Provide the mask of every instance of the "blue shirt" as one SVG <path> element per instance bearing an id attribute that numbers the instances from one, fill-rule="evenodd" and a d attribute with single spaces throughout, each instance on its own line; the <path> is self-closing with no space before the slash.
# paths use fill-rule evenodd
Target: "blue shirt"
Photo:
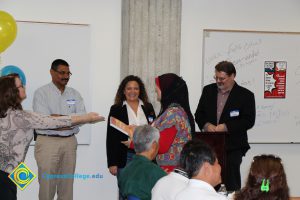
<path id="1" fill-rule="evenodd" d="M 66 87 L 63 93 L 55 86 L 53 82 L 50 83 L 39 88 L 35 91 L 33 101 L 33 109 L 35 112 L 47 115 L 55 114 L 64 115 L 74 115 L 87 113 L 86 112 L 84 104 L 83 99 L 79 93 L 79 92 L 72 88 Z M 70 130 L 59 131 L 53 130 L 36 130 L 37 134 L 55 135 L 68 136 L 79 132 L 79 126 L 75 126 Z"/>

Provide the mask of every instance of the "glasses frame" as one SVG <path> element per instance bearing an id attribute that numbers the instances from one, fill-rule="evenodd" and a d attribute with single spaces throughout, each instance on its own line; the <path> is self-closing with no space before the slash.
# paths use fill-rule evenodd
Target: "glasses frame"
<path id="1" fill-rule="evenodd" d="M 225 80 L 229 78 L 229 76 L 224 78 L 225 77 L 221 77 L 213 76 L 214 80 L 218 81 L 219 79 L 220 82 L 224 82 Z"/>
<path id="2" fill-rule="evenodd" d="M 72 73 L 71 72 L 59 71 L 54 69 L 52 70 L 63 76 L 66 75 L 70 76 L 68 77 L 72 76 Z"/>

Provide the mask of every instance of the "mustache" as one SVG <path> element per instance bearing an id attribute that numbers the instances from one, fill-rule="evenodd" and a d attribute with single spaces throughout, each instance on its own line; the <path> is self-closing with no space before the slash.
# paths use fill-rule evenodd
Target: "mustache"
<path id="1" fill-rule="evenodd" d="M 69 81 L 69 78 L 62 78 L 64 79 L 60 79 L 63 81 Z"/>

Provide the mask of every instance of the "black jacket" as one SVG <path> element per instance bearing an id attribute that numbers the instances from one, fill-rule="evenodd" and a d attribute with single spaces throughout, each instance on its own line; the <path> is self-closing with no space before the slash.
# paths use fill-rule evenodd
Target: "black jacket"
<path id="1" fill-rule="evenodd" d="M 219 124 L 225 123 L 228 129 L 229 135 L 226 141 L 226 145 L 227 151 L 233 151 L 231 150 L 241 149 L 244 155 L 250 147 L 248 141 L 247 130 L 253 127 L 255 122 L 256 113 L 255 102 L 254 94 L 246 88 L 242 87 L 235 83 L 233 87 L 227 100 L 220 118 Z M 218 89 L 216 83 L 214 83 L 204 87 L 195 115 L 195 120 L 201 130 L 207 122 L 212 124 L 217 125 L 217 99 Z"/>
<path id="2" fill-rule="evenodd" d="M 129 122 L 126 105 L 113 105 L 110 109 L 109 115 L 107 119 L 108 123 L 107 128 L 107 137 L 106 141 L 107 159 L 108 167 L 113 166 L 117 166 L 121 168 L 125 167 L 127 158 L 127 152 L 128 148 L 123 144 L 122 145 L 121 141 L 127 141 L 129 137 L 116 129 L 110 126 L 109 121 L 110 123 L 110 117 L 112 116 L 118 119 L 126 124 L 129 124 Z M 149 119 L 150 119 L 154 120 L 156 116 L 153 108 L 152 104 L 148 103 L 143 103 L 145 104 L 141 106 L 144 112 L 148 122 L 149 124 Z"/>

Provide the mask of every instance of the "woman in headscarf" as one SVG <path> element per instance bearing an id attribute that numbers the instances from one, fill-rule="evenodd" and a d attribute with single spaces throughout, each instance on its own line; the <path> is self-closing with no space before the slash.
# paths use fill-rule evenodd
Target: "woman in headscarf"
<path id="1" fill-rule="evenodd" d="M 188 89 L 185 81 L 180 77 L 175 74 L 171 73 L 167 73 L 155 78 L 157 97 L 161 104 L 161 109 L 157 119 L 153 122 L 153 126 L 159 129 L 160 133 L 160 146 L 158 154 L 156 158 L 157 164 L 167 172 L 173 171 L 173 169 L 177 166 L 180 157 L 180 153 L 185 143 L 192 138 L 192 134 L 194 134 L 195 130 L 195 125 L 193 116 L 190 110 Z"/>

